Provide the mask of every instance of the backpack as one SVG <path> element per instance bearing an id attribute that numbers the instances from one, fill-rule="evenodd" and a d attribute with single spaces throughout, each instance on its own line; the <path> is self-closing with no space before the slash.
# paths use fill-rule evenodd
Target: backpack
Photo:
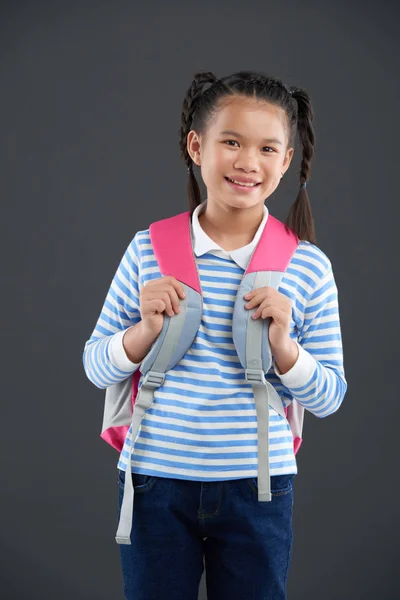
<path id="1" fill-rule="evenodd" d="M 106 388 L 103 422 L 100 437 L 121 453 L 128 430 L 132 426 L 128 467 L 130 471 L 132 450 L 146 410 L 151 407 L 155 390 L 164 384 L 166 372 L 173 368 L 184 356 L 193 343 L 200 325 L 202 316 L 202 292 L 193 247 L 190 211 L 152 223 L 149 228 L 152 245 L 161 274 L 173 276 L 184 286 L 185 298 L 180 300 L 180 312 L 172 317 L 164 314 L 163 328 L 137 371 L 123 381 Z M 299 242 L 299 238 L 280 221 L 269 214 L 265 227 L 244 274 L 237 293 L 232 320 L 232 337 L 240 361 L 245 371 L 245 380 L 251 384 L 254 395 L 257 419 L 258 443 L 258 501 L 271 501 L 269 466 L 269 405 L 288 421 L 293 435 L 294 450 L 296 454 L 302 442 L 304 408 L 294 399 L 286 409 L 274 386 L 264 378 L 273 363 L 268 336 L 270 318 L 253 320 L 250 315 L 257 309 L 246 310 L 243 295 L 256 288 L 267 286 L 277 289 Z M 134 490 L 131 477 L 125 477 L 124 491 L 119 523 L 115 539 L 118 544 L 131 544 L 130 537 L 133 516 Z M 139 389 L 139 380 L 143 374 L 143 378 Z"/>

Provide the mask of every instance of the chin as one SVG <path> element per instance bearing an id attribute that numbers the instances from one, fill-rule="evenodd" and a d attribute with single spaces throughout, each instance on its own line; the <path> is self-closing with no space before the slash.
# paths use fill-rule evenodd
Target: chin
<path id="1" fill-rule="evenodd" d="M 222 199 L 223 203 L 233 208 L 244 209 L 252 208 L 262 204 L 264 204 L 264 199 L 260 197 L 261 198 L 251 198 L 253 199 L 247 198 L 228 198 Z"/>

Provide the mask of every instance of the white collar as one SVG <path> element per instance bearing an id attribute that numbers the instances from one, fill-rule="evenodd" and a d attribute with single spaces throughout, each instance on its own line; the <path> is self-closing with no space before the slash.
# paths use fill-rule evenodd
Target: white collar
<path id="1" fill-rule="evenodd" d="M 204 211 L 206 206 L 206 200 L 194 209 L 192 217 L 192 229 L 194 253 L 198 257 L 208 252 L 225 259 L 231 259 L 245 271 L 255 248 L 260 238 L 268 218 L 269 211 L 265 205 L 263 218 L 253 239 L 250 243 L 242 247 L 228 252 L 224 250 L 206 234 L 200 225 L 198 217 L 200 213 Z"/>

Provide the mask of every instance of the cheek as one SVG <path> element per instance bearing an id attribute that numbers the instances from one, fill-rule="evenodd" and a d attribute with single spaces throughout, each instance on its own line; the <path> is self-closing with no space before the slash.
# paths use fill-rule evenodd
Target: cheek
<path id="1" fill-rule="evenodd" d="M 279 165 L 270 163 L 272 164 L 268 165 L 267 166 L 264 172 L 265 173 L 267 178 L 271 185 L 275 188 L 278 186 L 281 181 L 282 172 L 282 168 Z"/>
<path id="2" fill-rule="evenodd" d="M 281 164 L 279 161 L 270 159 L 272 160 L 268 161 L 264 164 L 264 170 L 272 176 L 270 177 L 280 177 L 281 175 L 282 169 Z"/>
<path id="3" fill-rule="evenodd" d="M 226 154 L 222 152 L 218 152 L 213 155 L 212 165 L 214 170 L 219 172 L 218 174 L 220 175 L 221 170 L 224 174 L 228 166 L 228 168 L 230 168 L 231 162 Z"/>

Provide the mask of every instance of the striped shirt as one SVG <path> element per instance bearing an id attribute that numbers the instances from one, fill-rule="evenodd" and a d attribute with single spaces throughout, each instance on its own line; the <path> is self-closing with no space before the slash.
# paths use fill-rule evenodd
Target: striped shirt
<path id="1" fill-rule="evenodd" d="M 238 287 L 268 217 L 268 209 L 264 206 L 264 217 L 253 240 L 248 246 L 227 253 L 208 237 L 199 225 L 198 216 L 204 208 L 204 202 L 193 214 L 194 251 L 198 268 L 204 303 L 201 324 L 193 344 L 178 364 L 167 373 L 164 384 L 155 390 L 153 403 L 143 418 L 132 454 L 131 472 L 167 477 L 204 481 L 257 477 L 257 422 L 254 398 L 251 386 L 247 381 L 232 340 L 232 314 Z M 285 374 L 280 373 L 274 360 L 265 378 L 275 387 L 285 407 L 295 399 L 308 411 L 321 418 L 333 413 L 340 407 L 347 388 L 344 370 L 337 290 L 330 260 L 317 246 L 301 240 L 277 289 L 293 301 L 290 336 L 298 346 L 299 356 L 294 366 Z M 141 288 L 148 280 L 161 277 L 148 230 L 137 232 L 124 254 L 113 279 L 95 328 L 84 349 L 83 362 L 87 376 L 92 383 L 102 389 L 125 379 L 140 367 L 127 358 L 122 345 L 122 338 L 126 330 L 140 321 L 139 298 Z M 298 472 L 293 447 L 293 437 L 288 421 L 270 407 L 269 438 L 270 476 Z M 128 466 L 131 426 L 117 462 L 118 469 L 126 470 Z"/>

